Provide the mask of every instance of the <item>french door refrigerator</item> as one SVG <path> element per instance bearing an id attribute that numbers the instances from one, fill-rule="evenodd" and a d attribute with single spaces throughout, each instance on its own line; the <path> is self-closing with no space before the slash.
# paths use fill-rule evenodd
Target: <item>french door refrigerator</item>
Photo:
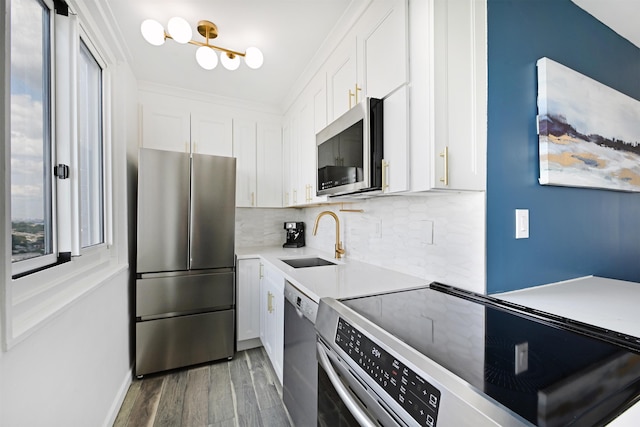
<path id="1" fill-rule="evenodd" d="M 136 355 L 135 374 L 140 377 L 146 374 L 231 357 L 235 350 L 235 256 L 234 251 L 236 158 L 173 152 L 142 148 L 139 153 L 138 192 L 136 307 L 135 339 Z"/>

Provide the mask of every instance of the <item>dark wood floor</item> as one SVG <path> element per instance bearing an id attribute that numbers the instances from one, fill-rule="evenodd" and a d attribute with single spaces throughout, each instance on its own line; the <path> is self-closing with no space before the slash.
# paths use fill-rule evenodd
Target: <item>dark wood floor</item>
<path id="1" fill-rule="evenodd" d="M 151 426 L 168 427 L 233 426 L 237 427 L 248 426 L 291 426 L 281 399 L 281 387 L 263 348 L 262 347 L 237 353 L 231 361 L 222 361 L 164 374 L 146 376 L 140 380 L 134 380 L 128 391 L 113 427 L 132 427 Z"/>

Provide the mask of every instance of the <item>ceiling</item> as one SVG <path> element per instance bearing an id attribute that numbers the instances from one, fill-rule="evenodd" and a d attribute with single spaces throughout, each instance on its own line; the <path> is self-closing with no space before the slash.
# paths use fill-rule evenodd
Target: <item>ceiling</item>
<path id="1" fill-rule="evenodd" d="M 138 80 L 167 85 L 275 106 L 280 106 L 293 84 L 302 73 L 345 13 L 353 12 L 355 5 L 365 4 L 363 0 L 137 0 L 106 0 L 106 6 L 110 10 L 125 45 L 126 55 Z M 204 42 L 204 38 L 196 32 L 197 21 L 208 20 L 218 25 L 219 35 L 212 43 L 232 50 L 244 52 L 248 46 L 256 46 L 264 53 L 264 65 L 258 70 L 249 69 L 243 61 L 236 71 L 226 70 L 220 63 L 215 69 L 208 71 L 200 68 L 195 59 L 196 46 L 179 44 L 168 38 L 163 46 L 152 46 L 145 41 L 140 32 L 140 25 L 145 19 L 153 18 L 165 27 L 172 16 L 181 16 L 191 24 L 194 34 L 192 38 Z"/>
<path id="2" fill-rule="evenodd" d="M 150 82 L 283 108 L 294 84 L 312 62 L 317 51 L 328 46 L 325 40 L 333 38 L 334 43 L 340 36 L 340 29 L 364 8 L 369 0 L 112 0 L 107 0 L 105 4 L 118 28 L 115 32 L 117 37 L 124 41 L 125 53 L 137 78 L 141 81 Z M 243 62 L 236 71 L 228 71 L 219 64 L 213 71 L 202 70 L 195 61 L 196 46 L 176 44 L 172 39 L 158 47 L 148 44 L 140 34 L 140 23 L 149 17 L 165 25 L 172 16 L 181 16 L 191 23 L 194 31 L 193 39 L 202 40 L 195 30 L 198 20 L 210 20 L 218 26 L 219 35 L 214 44 L 234 50 L 243 51 L 250 46 L 260 47 L 265 57 L 263 68 L 251 70 Z M 640 0 L 571 0 L 576 4 L 600 20 L 636 45 L 640 47 L 640 26 L 636 23 L 640 14 Z"/>

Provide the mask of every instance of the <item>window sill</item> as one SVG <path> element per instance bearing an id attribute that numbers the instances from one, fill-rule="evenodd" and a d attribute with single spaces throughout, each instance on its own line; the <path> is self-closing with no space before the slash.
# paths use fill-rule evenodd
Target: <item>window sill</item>
<path id="1" fill-rule="evenodd" d="M 8 324 L 9 328 L 4 347 L 6 351 L 25 339 L 67 308 L 105 283 L 128 268 L 127 264 L 117 263 L 116 258 L 109 257 L 110 253 L 107 248 L 89 253 L 64 264 L 14 280 L 10 282 L 12 298 L 10 304 L 9 311 L 11 318 Z"/>

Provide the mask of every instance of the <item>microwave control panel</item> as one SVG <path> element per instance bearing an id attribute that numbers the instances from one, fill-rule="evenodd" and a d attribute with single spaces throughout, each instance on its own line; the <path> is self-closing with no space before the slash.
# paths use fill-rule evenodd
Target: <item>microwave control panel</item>
<path id="1" fill-rule="evenodd" d="M 439 390 L 410 369 L 343 319 L 339 318 L 335 341 L 338 346 L 357 364 L 394 400 L 415 420 L 422 426 L 431 427 L 436 426 L 441 394 Z"/>

